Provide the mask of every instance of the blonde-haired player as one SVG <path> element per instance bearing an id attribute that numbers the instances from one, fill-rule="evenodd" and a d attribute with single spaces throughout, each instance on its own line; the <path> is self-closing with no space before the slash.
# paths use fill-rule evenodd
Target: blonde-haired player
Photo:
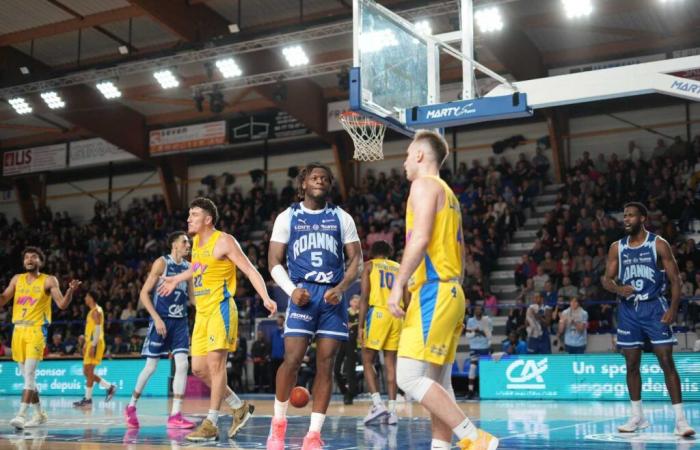
<path id="1" fill-rule="evenodd" d="M 106 390 L 106 401 L 110 401 L 113 397 L 116 391 L 116 386 L 106 380 L 95 374 L 95 369 L 102 361 L 105 349 L 104 328 L 104 312 L 97 302 L 98 300 L 98 294 L 94 291 L 89 291 L 85 297 L 85 302 L 89 309 L 86 321 L 84 336 L 85 336 L 85 347 L 83 350 L 83 372 L 86 378 L 85 397 L 79 401 L 73 403 L 74 407 L 92 407 L 92 394 L 94 383 L 98 382 L 100 386 Z"/>
<path id="2" fill-rule="evenodd" d="M 438 132 L 422 130 L 417 132 L 407 151 L 404 167 L 411 185 L 406 214 L 406 243 L 400 269 L 388 300 L 389 309 L 397 317 L 405 317 L 399 345 L 397 368 L 397 380 L 400 388 L 423 405 L 431 413 L 432 429 L 432 449 L 450 449 L 453 432 L 459 438 L 458 445 L 461 449 L 475 450 L 479 449 L 492 450 L 498 447 L 498 439 L 475 427 L 456 403 L 451 384 L 451 367 L 454 360 L 458 341 L 462 331 L 466 302 L 462 286 L 464 263 L 464 245 L 460 204 L 452 190 L 439 176 L 439 171 L 449 152 L 447 142 Z M 411 293 L 411 302 L 405 314 L 400 306 L 407 284 Z"/>
<path id="3" fill-rule="evenodd" d="M 362 348 L 362 357 L 365 381 L 372 398 L 372 405 L 363 422 L 367 425 L 379 419 L 386 420 L 389 425 L 397 425 L 396 404 L 397 389 L 396 378 L 396 360 L 402 323 L 402 319 L 394 317 L 388 309 L 387 300 L 399 270 L 399 263 L 389 259 L 394 250 L 388 242 L 381 240 L 374 242 L 370 250 L 370 259 L 364 266 L 361 282 L 360 321 L 359 335 Z M 383 351 L 388 397 L 388 410 L 382 402 L 377 383 L 377 375 L 374 369 L 374 361 L 379 351 Z M 408 296 L 404 296 L 404 302 L 401 306 L 406 309 Z"/>
<path id="4" fill-rule="evenodd" d="M 14 299 L 12 317 L 14 327 L 11 346 L 13 360 L 17 361 L 24 380 L 24 387 L 18 415 L 9 422 L 14 427 L 19 429 L 41 425 L 47 421 L 47 414 L 41 409 L 36 380 L 37 363 L 42 360 L 46 343 L 46 334 L 51 321 L 51 299 L 61 309 L 66 309 L 70 304 L 74 291 L 80 286 L 80 281 L 72 279 L 64 296 L 61 292 L 56 277 L 39 272 L 45 261 L 44 253 L 38 247 L 27 247 L 22 253 L 25 273 L 14 275 L 9 285 L 0 296 L 0 306 L 5 305 L 10 299 Z M 33 403 L 36 409 L 33 418 L 27 421 L 26 416 L 28 409 Z"/>

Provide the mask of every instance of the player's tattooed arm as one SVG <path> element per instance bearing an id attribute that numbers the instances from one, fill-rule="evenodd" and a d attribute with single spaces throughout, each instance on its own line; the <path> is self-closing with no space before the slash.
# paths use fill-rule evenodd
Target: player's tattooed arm
<path id="1" fill-rule="evenodd" d="M 160 257 L 155 260 L 139 294 L 140 301 L 153 319 L 155 328 L 158 334 L 165 337 L 166 331 L 165 323 L 156 311 L 154 306 L 150 297 L 151 293 L 165 271 L 166 265 L 164 258 Z"/>
<path id="2" fill-rule="evenodd" d="M 634 294 L 634 287 L 628 285 L 622 286 L 618 285 L 616 280 L 618 275 L 619 268 L 618 257 L 618 242 L 614 242 L 610 247 L 608 254 L 605 272 L 601 279 L 601 283 L 604 289 L 610 292 L 623 297 L 626 298 Z"/>
<path id="3" fill-rule="evenodd" d="M 0 295 L 0 306 L 3 306 L 13 299 L 15 291 L 17 280 L 20 275 L 14 275 L 9 284 L 6 288 Z"/>
<path id="4" fill-rule="evenodd" d="M 669 308 L 660 321 L 668 325 L 675 322 L 677 312 L 679 307 L 681 291 L 681 279 L 677 263 L 668 242 L 662 238 L 658 237 L 656 243 L 657 254 L 661 261 L 663 267 L 669 280 L 671 288 L 671 303 Z"/>

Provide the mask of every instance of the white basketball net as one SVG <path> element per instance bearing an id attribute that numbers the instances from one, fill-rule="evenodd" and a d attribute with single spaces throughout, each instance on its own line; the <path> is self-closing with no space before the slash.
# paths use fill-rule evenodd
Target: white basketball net
<path id="1" fill-rule="evenodd" d="M 382 147 L 386 128 L 386 124 L 373 120 L 354 112 L 345 112 L 340 115 L 339 120 L 344 128 L 350 135 L 354 143 L 355 148 L 354 153 L 354 159 L 360 161 L 375 161 L 384 159 Z"/>

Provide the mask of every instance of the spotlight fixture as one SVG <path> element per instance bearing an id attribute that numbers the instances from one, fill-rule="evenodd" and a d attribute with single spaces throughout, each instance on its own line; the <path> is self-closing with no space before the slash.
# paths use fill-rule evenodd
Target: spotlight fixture
<path id="1" fill-rule="evenodd" d="M 203 108 L 204 100 L 205 100 L 204 96 L 201 92 L 197 91 L 194 95 L 193 98 L 196 108 L 198 112 L 203 112 Z"/>
<path id="2" fill-rule="evenodd" d="M 163 89 L 168 89 L 173 88 L 179 86 L 180 83 L 171 70 L 167 69 L 166 70 L 162 70 L 154 73 L 154 78 L 156 79 Z"/>
<path id="3" fill-rule="evenodd" d="M 41 97 L 50 109 L 59 109 L 65 107 L 65 103 L 57 92 L 53 91 L 41 93 Z"/>
<path id="4" fill-rule="evenodd" d="M 416 30 L 422 34 L 427 35 L 432 35 L 432 28 L 429 21 L 427 20 L 420 20 L 414 24 Z"/>
<path id="5" fill-rule="evenodd" d="M 20 68 L 19 66 L 19 70 L 23 76 L 24 74 L 25 76 L 30 74 L 30 69 L 26 66 L 21 66 Z"/>
<path id="6" fill-rule="evenodd" d="M 503 20 L 499 9 L 495 7 L 490 7 L 477 10 L 474 15 L 477 25 L 482 33 L 486 33 L 500 31 L 503 27 Z"/>
<path id="7" fill-rule="evenodd" d="M 216 61 L 215 65 L 221 74 L 225 78 L 230 78 L 240 76 L 242 72 L 235 60 L 231 58 Z"/>
<path id="8" fill-rule="evenodd" d="M 8 100 L 9 103 L 17 113 L 22 115 L 31 113 L 33 109 L 31 107 L 24 98 L 20 97 L 15 97 L 17 98 L 12 98 Z"/>
<path id="9" fill-rule="evenodd" d="M 348 91 L 349 89 L 349 71 L 347 67 L 343 67 L 339 73 L 337 75 L 338 84 L 338 88 L 342 90 L 343 91 Z"/>
<path id="10" fill-rule="evenodd" d="M 112 81 L 104 81 L 96 84 L 96 87 L 106 99 L 111 99 L 121 97 L 122 93 L 121 92 Z"/>
<path id="11" fill-rule="evenodd" d="M 228 29 L 231 34 L 235 34 L 241 31 L 238 24 L 229 24 L 228 27 Z"/>
<path id="12" fill-rule="evenodd" d="M 309 64 L 309 59 L 304 50 L 300 45 L 293 45 L 295 46 L 290 46 L 283 49 L 283 53 L 288 63 L 291 67 L 295 67 Z"/>
<path id="13" fill-rule="evenodd" d="M 124 45 L 122 45 L 118 47 L 118 52 L 122 55 L 127 55 L 129 54 L 129 50 L 128 46 Z"/>
<path id="14" fill-rule="evenodd" d="M 272 92 L 272 97 L 273 101 L 280 103 L 286 101 L 287 97 L 287 88 L 285 83 L 280 79 L 275 85 Z"/>
<path id="15" fill-rule="evenodd" d="M 591 0 L 562 0 L 562 3 L 565 9 L 565 13 L 568 19 L 575 19 L 585 17 L 590 15 L 593 10 L 593 6 Z"/>

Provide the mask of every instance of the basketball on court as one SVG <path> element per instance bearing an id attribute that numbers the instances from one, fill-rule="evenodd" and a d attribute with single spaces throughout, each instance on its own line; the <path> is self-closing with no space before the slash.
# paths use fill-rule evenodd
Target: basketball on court
<path id="1" fill-rule="evenodd" d="M 308 403 L 310 399 L 310 395 L 309 391 L 305 388 L 301 386 L 297 386 L 292 389 L 289 400 L 291 405 L 297 408 L 301 408 L 305 407 Z"/>

